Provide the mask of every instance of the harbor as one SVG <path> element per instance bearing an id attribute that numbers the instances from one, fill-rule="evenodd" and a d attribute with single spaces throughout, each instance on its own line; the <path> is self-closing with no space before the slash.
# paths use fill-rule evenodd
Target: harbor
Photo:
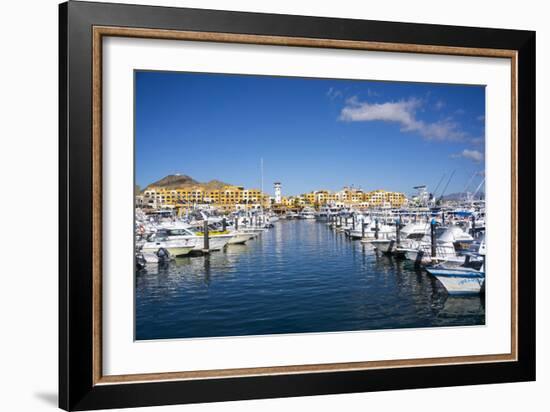
<path id="1" fill-rule="evenodd" d="M 134 182 L 135 336 L 137 340 L 313 333 L 485 325 L 485 298 L 488 288 L 485 234 L 487 218 L 485 204 L 485 86 L 473 85 L 213 73 L 146 71 L 135 74 L 135 165 Z"/>
<path id="2" fill-rule="evenodd" d="M 467 203 L 400 208 L 309 207 L 276 213 L 276 208 L 252 208 L 226 213 L 210 208 L 194 208 L 178 215 L 172 209 L 136 210 L 136 336 L 138 340 L 256 335 L 288 333 L 308 333 L 430 327 L 483 325 L 485 321 L 485 217 L 484 202 L 471 200 Z"/>

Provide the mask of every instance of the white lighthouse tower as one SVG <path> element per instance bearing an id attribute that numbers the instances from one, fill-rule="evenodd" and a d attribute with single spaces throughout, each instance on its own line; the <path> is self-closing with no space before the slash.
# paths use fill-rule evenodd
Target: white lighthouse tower
<path id="1" fill-rule="evenodd" d="M 282 201 L 281 184 L 280 182 L 275 182 L 274 185 L 275 200 L 275 204 L 281 204 Z"/>

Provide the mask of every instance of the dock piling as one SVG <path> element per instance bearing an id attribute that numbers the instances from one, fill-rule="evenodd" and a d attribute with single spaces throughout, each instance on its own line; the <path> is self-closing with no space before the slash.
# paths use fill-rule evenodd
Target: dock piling
<path id="1" fill-rule="evenodd" d="M 432 219 L 430 227 L 431 250 L 431 257 L 434 258 L 436 257 L 436 249 L 435 230 L 435 221 L 436 220 Z"/>
<path id="2" fill-rule="evenodd" d="M 203 247 L 203 252 L 205 253 L 209 253 L 209 232 L 208 221 L 204 219 L 203 242 L 204 240 Z"/>
<path id="3" fill-rule="evenodd" d="M 396 222 L 396 242 L 397 246 L 400 246 L 400 240 L 401 228 L 401 224 L 400 219 L 397 219 Z"/>

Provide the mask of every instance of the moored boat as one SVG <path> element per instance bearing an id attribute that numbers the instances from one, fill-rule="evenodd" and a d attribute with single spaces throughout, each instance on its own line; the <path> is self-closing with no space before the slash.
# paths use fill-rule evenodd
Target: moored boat
<path id="1" fill-rule="evenodd" d="M 480 271 L 473 268 L 459 267 L 432 266 L 434 267 L 426 267 L 426 271 L 437 279 L 445 288 L 449 294 L 477 294 L 481 292 L 485 281 L 485 273 L 482 265 Z"/>

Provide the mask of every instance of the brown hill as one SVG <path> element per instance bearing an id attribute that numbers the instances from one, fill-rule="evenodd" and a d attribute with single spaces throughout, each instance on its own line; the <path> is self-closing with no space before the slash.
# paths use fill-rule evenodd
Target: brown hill
<path id="1" fill-rule="evenodd" d="M 148 185 L 147 188 L 155 187 L 158 188 L 171 188 L 169 189 L 176 188 L 185 186 L 196 185 L 200 183 L 189 176 L 185 175 L 176 174 L 174 175 L 169 175 L 159 180 Z"/>
<path id="2" fill-rule="evenodd" d="M 215 179 L 203 184 L 200 185 L 203 186 L 209 190 L 219 190 L 226 186 L 230 185 L 221 181 Z"/>
<path id="3" fill-rule="evenodd" d="M 228 184 L 218 180 L 212 180 L 206 183 L 202 183 L 198 181 L 187 175 L 174 174 L 176 175 L 169 175 L 159 180 L 148 185 L 146 189 L 153 188 L 175 189 L 187 187 L 194 186 L 202 187 L 209 190 L 217 190 L 222 188 Z"/>

